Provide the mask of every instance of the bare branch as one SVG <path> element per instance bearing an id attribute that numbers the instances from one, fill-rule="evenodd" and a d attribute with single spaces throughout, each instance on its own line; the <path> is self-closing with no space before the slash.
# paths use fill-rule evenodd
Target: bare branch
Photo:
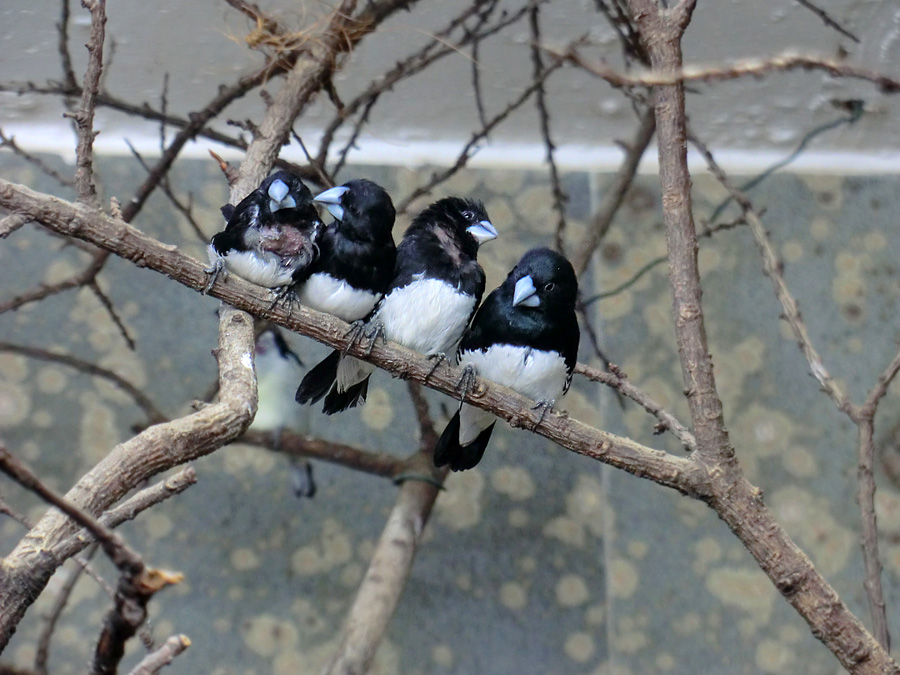
<path id="1" fill-rule="evenodd" d="M 806 8 L 818 16 L 823 22 L 827 26 L 835 30 L 858 44 L 860 41 L 855 35 L 843 27 L 826 12 L 808 0 L 795 0 L 802 6 Z"/>
<path id="2" fill-rule="evenodd" d="M 397 203 L 396 208 L 398 213 L 404 213 L 415 199 L 428 194 L 436 187 L 450 178 L 467 165 L 469 159 L 477 152 L 479 143 L 488 136 L 491 131 L 528 100 L 547 77 L 563 63 L 560 59 L 549 65 L 539 77 L 535 78 L 531 84 L 515 99 L 489 121 L 488 125 L 475 132 L 462 149 L 455 163 L 444 171 L 433 173 L 430 180 L 414 189 L 411 193 Z"/>
<path id="3" fill-rule="evenodd" d="M 42 284 L 36 289 L 21 294 L 4 303 L 0 303 L 0 314 L 18 309 L 27 304 L 42 300 L 47 297 L 75 288 L 83 287 L 97 276 L 108 258 L 108 253 L 102 250 L 93 252 L 93 257 L 89 265 L 82 271 L 60 282 L 48 285 Z"/>
<path id="4" fill-rule="evenodd" d="M 138 492 L 118 506 L 102 514 L 98 520 L 112 530 L 124 522 L 132 520 L 142 512 L 182 492 L 197 482 L 197 475 L 192 466 L 188 466 L 172 476 Z M 58 546 L 57 554 L 60 559 L 66 559 L 73 556 L 91 543 L 94 539 L 87 530 L 80 530 Z"/>
<path id="5" fill-rule="evenodd" d="M 103 48 L 106 19 L 105 8 L 106 4 L 105 0 L 82 0 L 82 5 L 91 12 L 91 31 L 89 40 L 86 46 L 89 53 L 88 63 L 85 74 L 80 107 L 76 112 L 68 114 L 73 118 L 77 130 L 78 140 L 76 152 L 77 157 L 75 177 L 75 187 L 79 201 L 94 206 L 99 206 L 96 189 L 93 178 L 93 143 L 96 133 L 93 128 L 95 101 L 98 90 L 103 67 Z"/>
<path id="6" fill-rule="evenodd" d="M 6 238 L 29 222 L 31 220 L 22 214 L 12 213 L 0 219 L 0 239 Z"/>
<path id="7" fill-rule="evenodd" d="M 58 620 L 66 606 L 73 590 L 82 573 L 86 570 L 87 565 L 77 565 L 75 569 L 71 570 L 67 579 L 57 594 L 52 608 L 45 618 L 44 626 L 38 639 L 34 665 L 35 670 L 42 675 L 47 675 L 47 661 L 49 654 L 50 642 Z M 85 562 L 89 562 L 96 552 L 98 547 L 96 544 L 89 548 L 84 557 Z"/>
<path id="8" fill-rule="evenodd" d="M 169 637 L 166 641 L 159 649 L 152 653 L 145 656 L 137 666 L 129 672 L 129 675 L 155 675 L 166 666 L 171 664 L 177 656 L 191 646 L 191 640 L 185 635 L 180 634 Z"/>
<path id="9" fill-rule="evenodd" d="M 572 262 L 577 275 L 581 275 L 586 269 L 597 247 L 608 231 L 634 179 L 640 162 L 655 132 L 656 120 L 652 107 L 643 114 L 637 134 L 627 148 L 625 158 L 616 176 L 606 191 L 602 205 L 593 216 L 587 232 L 582 240 L 572 248 Z"/>
<path id="10" fill-rule="evenodd" d="M 542 45 L 543 50 L 558 57 L 564 58 L 617 87 L 650 86 L 671 85 L 688 82 L 715 82 L 749 76 L 758 77 L 769 73 L 802 69 L 823 71 L 835 77 L 858 79 L 872 82 L 882 93 L 891 94 L 900 92 L 900 80 L 851 64 L 821 56 L 801 55 L 789 52 L 767 58 L 742 60 L 726 67 L 710 66 L 686 66 L 666 71 L 656 70 L 636 74 L 620 72 L 603 63 L 588 61 L 573 48 L 564 53 Z"/>
<path id="11" fill-rule="evenodd" d="M 92 376 L 100 377 L 110 382 L 120 389 L 132 399 L 136 405 L 142 409 L 147 416 L 149 425 L 169 420 L 167 416 L 162 413 L 152 400 L 130 382 L 114 372 L 73 356 L 33 347 L 4 342 L 0 342 L 0 352 L 16 353 L 31 358 L 61 364 Z"/>
<path id="12" fill-rule="evenodd" d="M 690 140 L 704 157 L 711 172 L 741 208 L 763 258 L 765 272 L 773 284 L 776 296 L 781 304 L 784 318 L 790 326 L 809 365 L 811 372 L 823 389 L 841 411 L 849 411 L 851 403 L 848 398 L 831 376 L 818 352 L 812 344 L 805 324 L 802 319 L 798 304 L 787 286 L 783 274 L 783 265 L 770 239 L 767 231 L 745 194 L 735 188 L 715 160 L 706 145 L 691 133 Z"/>
<path id="13" fill-rule="evenodd" d="M 655 433 L 660 433 L 665 430 L 670 430 L 688 451 L 696 450 L 696 441 L 692 434 L 670 413 L 646 393 L 631 383 L 623 372 L 613 364 L 609 364 L 612 372 L 607 372 L 579 363 L 576 367 L 575 373 L 594 381 L 603 383 L 633 400 L 658 419 L 660 424 Z"/>
<path id="14" fill-rule="evenodd" d="M 300 435 L 284 429 L 278 436 L 270 432 L 248 431 L 236 441 L 262 447 L 294 457 L 313 458 L 367 473 L 392 479 L 401 471 L 404 465 L 403 459 L 390 455 L 361 449 L 348 445 Z"/>
<path id="15" fill-rule="evenodd" d="M 15 137 L 7 136 L 0 128 L 0 147 L 4 147 L 8 148 L 15 154 L 39 169 L 43 173 L 51 177 L 65 187 L 74 188 L 74 181 L 51 167 L 39 157 L 22 149 L 15 141 Z"/>
<path id="16" fill-rule="evenodd" d="M 88 513 L 99 513 L 147 478 L 211 452 L 237 437 L 252 420 L 257 403 L 252 357 L 254 347 L 252 322 L 242 313 L 223 307 L 221 314 L 218 358 L 220 371 L 220 401 L 182 419 L 154 426 L 116 447 L 70 490 L 65 499 Z M 0 584 L 0 648 L 6 644 L 25 610 L 45 585 L 58 565 L 57 550 L 75 532 L 70 520 L 52 509 L 4 560 L 3 570 L 9 583 Z M 105 218 L 93 210 L 78 205 L 83 213 Z"/>
<path id="17" fill-rule="evenodd" d="M 557 224 L 554 231 L 554 246 L 559 252 L 564 252 L 563 245 L 564 232 L 566 228 L 566 204 L 568 197 L 562 189 L 559 173 L 554 154 L 556 149 L 551 136 L 549 113 L 546 103 L 546 92 L 543 79 L 535 91 L 535 102 L 539 118 L 541 135 L 543 139 L 546 152 L 545 159 L 548 166 L 553 200 L 553 207 L 557 214 Z M 540 19 L 540 5 L 535 4 L 529 11 L 529 25 L 533 44 L 530 50 L 533 66 L 533 77 L 537 80 L 541 78 L 544 66 L 541 50 L 536 46 L 541 42 Z"/>

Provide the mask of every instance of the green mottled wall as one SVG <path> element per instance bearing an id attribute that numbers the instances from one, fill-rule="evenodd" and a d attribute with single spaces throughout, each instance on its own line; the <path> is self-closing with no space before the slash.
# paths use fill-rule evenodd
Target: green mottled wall
<path id="1" fill-rule="evenodd" d="M 374 668 L 384 674 L 505 673 L 834 673 L 839 665 L 775 591 L 731 533 L 705 505 L 557 448 L 542 438 L 498 428 L 489 453 L 476 470 L 450 477 L 427 531 L 406 592 Z M 285 457 L 234 445 L 196 463 L 201 483 L 122 529 L 150 563 L 184 571 L 187 581 L 152 601 L 153 633 L 160 639 L 184 631 L 194 642 L 170 673 L 315 673 L 328 655 L 396 492 L 389 482 L 320 463 L 315 468 L 320 491 L 313 501 L 292 498 Z M 857 533 L 854 428 L 819 391 L 784 324 L 749 232 L 739 228 L 700 241 L 707 325 L 727 420 L 741 462 L 781 521 L 855 612 L 867 620 Z M 774 177 L 752 193 L 781 255 L 813 339 L 832 372 L 858 402 L 897 350 L 900 236 L 897 225 L 897 177 L 806 177 L 783 174 Z M 93 295 L 82 289 L 0 317 L 0 339 L 64 350 L 113 369 L 145 389 L 169 415 L 179 414 L 207 389 L 215 375 L 216 302 L 116 259 L 101 280 L 139 344 L 131 353 Z M 0 432 L 11 448 L 59 489 L 66 489 L 142 416 L 114 387 L 58 366 L 0 354 Z M 664 266 L 659 266 L 627 291 L 595 305 L 603 349 L 638 384 L 686 421 Z M 549 243 L 552 215 L 543 172 L 465 171 L 445 191 L 482 198 L 502 236 L 482 250 L 491 289 L 529 246 Z M 582 283 L 586 295 L 613 288 L 666 250 L 655 178 L 641 177 L 600 251 L 595 274 Z M 379 373 L 366 406 L 335 419 L 297 411 L 297 424 L 323 436 L 403 455 L 415 446 L 415 423 L 404 385 Z M 78 269 L 85 256 L 29 226 L 0 243 L 0 302 L 40 281 L 53 282 Z M 677 453 L 673 438 L 653 436 L 653 418 L 578 378 L 563 406 L 576 418 Z M 52 673 L 82 672 L 107 601 L 95 582 L 81 581 L 53 645 Z M 900 491 L 878 463 L 878 495 L 887 598 L 894 630 L 900 630 Z M 182 162 L 175 186 L 194 193 L 195 211 L 212 234 L 228 192 L 213 162 Z M 157 194 L 136 222 L 139 227 L 202 258 L 204 245 Z M 579 233 L 602 196 L 608 176 L 574 172 L 566 177 L 572 235 Z M 41 617 L 53 600 L 48 592 L 31 611 L 2 659 L 29 666 Z M 124 197 L 143 177 L 132 160 L 106 158 L 101 165 L 106 193 Z M 427 171 L 355 168 L 402 198 Z M 695 207 L 701 224 L 724 195 L 708 176 L 695 179 Z M 54 188 L 30 168 L 3 155 L 3 174 L 40 189 Z M 881 441 L 900 420 L 897 394 L 888 395 L 877 424 Z M 4 481 L 1 494 L 36 520 L 44 507 Z M 4 553 L 22 536 L 21 526 L 0 517 Z M 299 336 L 292 342 L 309 365 L 326 351 Z M 432 409 L 440 418 L 449 401 L 433 394 Z"/>

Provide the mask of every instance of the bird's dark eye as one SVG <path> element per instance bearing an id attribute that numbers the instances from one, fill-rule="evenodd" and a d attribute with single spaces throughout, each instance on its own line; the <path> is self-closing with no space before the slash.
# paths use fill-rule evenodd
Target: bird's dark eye
<path id="1" fill-rule="evenodd" d="M 555 287 L 555 284 L 552 282 L 550 282 L 545 285 L 544 290 L 548 292 L 552 291 Z"/>
<path id="2" fill-rule="evenodd" d="M 462 214 L 463 218 L 470 221 L 475 219 L 474 213 L 469 210 L 467 210 L 462 212 Z"/>

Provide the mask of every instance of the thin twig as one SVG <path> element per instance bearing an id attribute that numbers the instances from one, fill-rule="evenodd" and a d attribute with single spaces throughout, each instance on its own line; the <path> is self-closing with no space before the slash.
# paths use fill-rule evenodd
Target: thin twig
<path id="1" fill-rule="evenodd" d="M 477 152 L 479 143 L 498 125 L 528 100 L 547 77 L 561 66 L 562 60 L 556 60 L 549 65 L 540 76 L 536 77 L 528 87 L 499 113 L 492 118 L 486 126 L 475 132 L 462 149 L 453 165 L 441 172 L 435 172 L 427 182 L 416 187 L 413 191 L 398 202 L 396 206 L 397 213 L 403 213 L 410 207 L 411 203 L 420 197 L 428 194 L 436 187 L 450 178 L 467 165 L 470 158 Z"/>
<path id="2" fill-rule="evenodd" d="M 781 304 L 784 319 L 788 322 L 808 363 L 813 375 L 841 412 L 849 410 L 850 402 L 847 396 L 831 376 L 818 352 L 812 344 L 805 324 L 802 319 L 797 301 L 786 284 L 783 273 L 784 266 L 778 255 L 765 227 L 745 194 L 733 186 L 727 176 L 715 160 L 707 146 L 694 134 L 689 135 L 690 140 L 704 158 L 710 171 L 741 208 L 748 225 L 763 259 L 765 273 L 773 283 L 776 296 Z"/>
<path id="3" fill-rule="evenodd" d="M 585 58 L 574 48 L 563 52 L 541 45 L 543 50 L 555 56 L 564 58 L 608 82 L 615 87 L 657 86 L 691 82 L 715 82 L 750 76 L 757 77 L 774 72 L 784 72 L 792 70 L 819 70 L 839 78 L 859 79 L 871 82 L 884 94 L 900 93 L 900 80 L 863 67 L 820 56 L 795 54 L 788 52 L 766 58 L 749 59 L 736 62 L 728 66 L 688 66 L 663 72 L 655 70 L 642 73 L 636 72 L 623 73 L 603 63 L 590 61 Z"/>
<path id="4" fill-rule="evenodd" d="M 61 18 L 57 25 L 58 39 L 57 43 L 63 74 L 63 86 L 72 89 L 78 86 L 76 77 L 72 63 L 71 54 L 69 48 L 69 39 L 68 30 L 70 19 L 70 13 L 69 0 L 62 0 L 61 5 Z"/>
<path id="5" fill-rule="evenodd" d="M 31 358 L 63 365 L 87 374 L 107 380 L 120 389 L 133 400 L 136 405 L 142 409 L 147 416 L 149 425 L 165 421 L 169 418 L 165 416 L 149 397 L 129 381 L 112 371 L 70 355 L 34 347 L 4 342 L 0 342 L 0 352 L 14 353 Z"/>
<path id="6" fill-rule="evenodd" d="M 108 258 L 109 252 L 98 250 L 93 253 L 92 259 L 88 266 L 82 271 L 73 275 L 67 279 L 53 284 L 42 284 L 36 289 L 21 294 L 0 305 L 0 314 L 18 309 L 25 305 L 42 300 L 47 297 L 75 288 L 79 288 L 84 286 L 97 276 Z"/>
<path id="7" fill-rule="evenodd" d="M 71 570 L 67 579 L 56 595 L 53 606 L 50 611 L 45 617 L 45 622 L 37 642 L 34 666 L 35 670 L 42 675 L 48 675 L 47 662 L 49 654 L 50 643 L 57 623 L 70 598 L 75 586 L 81 575 L 86 569 L 87 565 L 76 565 L 75 569 Z M 98 544 L 89 547 L 84 556 L 84 561 L 89 562 L 98 549 Z"/>
<path id="8" fill-rule="evenodd" d="M 0 129 L 0 147 L 4 147 L 8 148 L 15 154 L 39 169 L 43 173 L 49 176 L 65 187 L 70 188 L 74 188 L 74 181 L 53 168 L 39 157 L 21 148 L 15 141 L 15 137 L 10 136 L 6 136 L 2 129 Z"/>
<path id="9" fill-rule="evenodd" d="M 556 147 L 552 139 L 550 127 L 550 117 L 546 102 L 546 88 L 543 79 L 535 92 L 535 103 L 538 113 L 541 134 L 546 151 L 545 158 L 548 167 L 553 201 L 553 208 L 557 213 L 557 222 L 554 231 L 554 245 L 557 251 L 564 252 L 563 241 L 566 225 L 566 205 L 568 197 L 562 188 L 559 172 L 554 155 Z M 544 64 L 541 51 L 537 46 L 541 41 L 540 16 L 540 5 L 536 4 L 530 10 L 528 15 L 532 41 L 532 46 L 530 50 L 533 68 L 533 77 L 538 80 L 544 70 Z"/>
<path id="10" fill-rule="evenodd" d="M 808 9 L 819 17 L 825 25 L 835 30 L 859 45 L 860 41 L 853 33 L 843 27 L 826 12 L 808 0 L 796 0 L 799 4 Z"/>
<path id="11" fill-rule="evenodd" d="M 95 103 L 103 67 L 103 49 L 106 19 L 105 8 L 106 4 L 105 0 L 82 0 L 82 5 L 91 12 L 91 29 L 89 41 L 86 45 L 89 53 L 88 64 L 85 73 L 80 106 L 74 113 L 68 113 L 74 121 L 76 127 L 78 139 L 76 154 L 75 188 L 79 201 L 95 207 L 99 206 L 93 175 L 93 142 L 96 135 L 93 126 Z"/>
<path id="12" fill-rule="evenodd" d="M 575 373 L 593 381 L 599 382 L 621 393 L 634 401 L 659 420 L 660 424 L 656 428 L 655 433 L 661 433 L 666 430 L 671 431 L 688 451 L 696 450 L 696 441 L 690 431 L 679 422 L 676 417 L 667 411 L 646 393 L 632 384 L 624 373 L 614 364 L 610 364 L 611 372 L 607 372 L 579 363 L 576 367 Z"/>
<path id="13" fill-rule="evenodd" d="M 99 286 L 96 277 L 87 282 L 87 288 L 89 288 L 100 302 L 113 322 L 116 326 L 131 351 L 135 351 L 136 347 L 136 343 L 121 318 L 116 311 L 111 300 L 108 296 Z"/>
<path id="14" fill-rule="evenodd" d="M 193 215 L 190 205 L 185 205 L 181 201 L 174 193 L 167 177 L 160 181 L 159 186 L 165 195 L 178 212 L 183 215 L 196 236 L 204 243 L 208 242 L 209 237 L 202 229 Z M 133 155 L 149 175 L 152 169 L 128 139 L 124 139 L 124 141 Z"/>
<path id="15" fill-rule="evenodd" d="M 188 466 L 171 476 L 137 492 L 118 506 L 106 511 L 98 519 L 108 528 L 113 529 L 125 522 L 132 520 L 144 511 L 184 491 L 197 482 L 197 475 L 193 466 Z M 83 529 L 76 532 L 68 539 L 59 545 L 58 554 L 60 558 L 65 559 L 73 556 L 95 540 L 88 530 Z M 112 588 L 108 594 L 113 595 Z"/>
<path id="16" fill-rule="evenodd" d="M 655 116 L 652 107 L 642 114 L 638 130 L 633 140 L 626 148 L 626 153 L 621 166 L 616 176 L 605 192 L 603 203 L 594 215 L 583 239 L 576 245 L 572 247 L 572 260 L 574 269 L 579 276 L 585 271 L 596 249 L 608 231 L 636 175 L 639 164 L 655 132 L 656 124 Z"/>
<path id="17" fill-rule="evenodd" d="M 188 648 L 191 644 L 190 638 L 182 634 L 170 636 L 160 648 L 144 657 L 129 673 L 129 675 L 156 675 L 164 667 L 171 664 L 177 656 Z"/>

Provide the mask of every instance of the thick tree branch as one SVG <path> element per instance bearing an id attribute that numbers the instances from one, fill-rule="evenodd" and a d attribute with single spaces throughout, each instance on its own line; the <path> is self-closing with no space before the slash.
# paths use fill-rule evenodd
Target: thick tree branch
<path id="1" fill-rule="evenodd" d="M 140 483 L 156 474 L 211 452 L 240 435 L 254 417 L 257 399 L 252 358 L 254 347 L 252 322 L 244 314 L 226 308 L 222 310 L 219 339 L 220 401 L 192 415 L 172 422 L 151 427 L 128 441 L 117 446 L 67 493 L 65 499 L 89 514 L 100 513 Z M 3 561 L 2 569 L 8 583 L 0 584 L 0 649 L 6 645 L 28 606 L 34 601 L 63 559 L 59 557 L 61 545 L 74 534 L 75 528 L 67 516 L 50 510 Z M 80 205 L 83 214 L 97 213 Z"/>

